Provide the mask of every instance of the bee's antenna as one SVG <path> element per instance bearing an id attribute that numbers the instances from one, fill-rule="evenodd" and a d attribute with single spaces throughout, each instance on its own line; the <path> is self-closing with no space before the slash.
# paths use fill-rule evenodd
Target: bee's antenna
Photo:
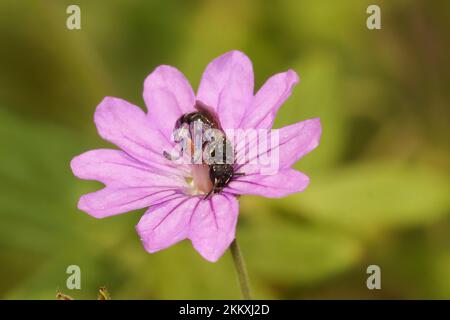
<path id="1" fill-rule="evenodd" d="M 245 173 L 243 172 L 239 172 L 237 173 L 233 173 L 233 177 L 245 176 Z"/>

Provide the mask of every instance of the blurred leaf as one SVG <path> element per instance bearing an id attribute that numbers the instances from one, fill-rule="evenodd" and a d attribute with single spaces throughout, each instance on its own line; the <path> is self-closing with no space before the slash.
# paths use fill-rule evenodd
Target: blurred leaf
<path id="1" fill-rule="evenodd" d="M 129 278 L 120 292 L 113 294 L 117 299 L 126 298 L 168 299 L 240 299 L 240 293 L 231 258 L 227 251 L 217 263 L 211 263 L 203 259 L 192 247 L 190 241 L 186 240 L 170 248 L 154 254 L 146 253 L 137 241 L 132 241 L 129 245 L 118 252 L 118 262 L 127 259 L 132 259 L 133 263 L 129 265 Z"/>
<path id="2" fill-rule="evenodd" d="M 414 229 L 395 236 L 388 239 L 379 240 L 376 244 L 370 248 L 370 262 L 376 262 L 381 267 L 383 275 L 383 291 L 397 297 L 401 297 L 411 299 L 450 299 L 450 235 L 447 230 L 450 224 L 450 219 L 446 219 L 439 224 L 435 224 L 430 229 Z"/>
<path id="3" fill-rule="evenodd" d="M 227 2 L 217 1 L 204 1 L 197 9 L 192 19 L 190 27 L 187 31 L 185 42 L 185 48 L 180 56 L 182 62 L 180 68 L 185 74 L 190 75 L 190 79 L 194 90 L 199 82 L 203 71 L 209 61 L 226 52 L 235 49 L 242 49 L 249 30 L 249 21 L 252 17 L 252 13 L 250 3 L 245 1 L 232 0 Z"/>
<path id="4" fill-rule="evenodd" d="M 331 54 L 322 54 L 316 52 L 302 59 L 295 64 L 293 68 L 300 75 L 300 82 L 294 87 L 293 94 L 281 108 L 277 115 L 275 126 L 280 127 L 288 125 L 308 119 L 315 118 L 320 118 L 323 131 L 319 147 L 306 157 L 299 162 L 296 167 L 306 171 L 315 170 L 322 170 L 336 164 L 342 155 L 345 144 L 345 125 L 346 117 L 343 111 L 342 96 L 342 75 L 339 71 L 336 61 L 337 57 Z"/>
<path id="5" fill-rule="evenodd" d="M 53 126 L 39 125 L 25 121 L 21 121 L 4 111 L 0 109 L 0 136 L 7 137 L 3 142 L 0 152 L 2 164 L 0 168 L 0 176 L 3 182 L 0 186 L 0 198 L 1 202 L 0 213 L 0 223 L 1 236 L 9 240 L 9 245 L 16 245 L 20 244 L 26 248 L 40 248 L 48 251 L 53 245 L 58 243 L 57 239 L 64 233 L 71 234 L 72 230 L 68 228 L 63 212 L 75 208 L 68 205 L 69 195 L 73 187 L 71 183 L 72 177 L 69 166 L 70 160 L 77 148 L 74 137 L 66 130 Z"/>
<path id="6" fill-rule="evenodd" d="M 281 206 L 292 209 L 299 207 L 296 211 L 309 218 L 329 224 L 337 225 L 354 230 L 362 234 L 366 232 L 395 227 L 401 227 L 434 222 L 448 213 L 450 202 L 448 177 L 432 169 L 417 165 L 378 163 L 366 163 L 317 176 L 312 179 L 312 183 L 304 193 L 293 196 L 290 202 L 280 202 Z"/>
<path id="7" fill-rule="evenodd" d="M 73 255 L 77 252 L 72 252 L 72 257 L 57 255 L 50 259 L 43 265 L 30 265 L 33 272 L 30 276 L 26 277 L 12 289 L 5 294 L 4 299 L 23 299 L 28 300 L 35 299 L 39 300 L 44 299 L 54 299 L 56 292 L 61 291 L 75 299 L 90 299 L 92 300 L 96 298 L 96 292 L 99 286 L 98 279 L 102 277 L 102 273 L 97 266 L 101 263 L 101 259 L 90 257 L 87 253 L 83 254 Z M 67 277 L 70 276 L 66 272 L 66 268 L 73 263 L 81 267 L 81 290 L 76 289 L 72 290 L 67 289 L 66 284 Z M 68 254 L 71 251 L 69 247 Z"/>
<path id="8" fill-rule="evenodd" d="M 268 219 L 254 218 L 241 232 L 238 237 L 241 241 L 243 250 L 250 272 L 254 272 L 274 283 L 280 283 L 287 286 L 311 284 L 328 278 L 346 270 L 357 262 L 361 253 L 361 247 L 356 241 L 342 234 L 337 233 L 331 230 L 310 226 L 306 226 L 278 219 Z"/>

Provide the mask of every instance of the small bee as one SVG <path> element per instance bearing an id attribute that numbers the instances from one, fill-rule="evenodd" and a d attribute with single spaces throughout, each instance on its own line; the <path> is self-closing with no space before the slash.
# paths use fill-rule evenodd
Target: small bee
<path id="1" fill-rule="evenodd" d="M 186 114 L 180 117 L 176 122 L 174 130 L 187 126 L 194 140 L 194 147 L 201 147 L 204 160 L 209 166 L 209 177 L 213 187 L 205 197 L 206 200 L 212 193 L 220 193 L 229 183 L 234 177 L 243 176 L 245 173 L 236 173 L 234 170 L 234 152 L 231 144 L 220 125 L 217 117 L 209 107 L 198 101 L 197 100 L 195 107 L 197 111 Z M 196 122 L 200 124 L 201 132 L 196 132 L 195 127 Z M 201 135 L 202 146 L 200 146 L 197 139 Z M 168 154 L 163 154 L 170 160 Z M 206 137 L 205 141 L 202 140 Z"/>

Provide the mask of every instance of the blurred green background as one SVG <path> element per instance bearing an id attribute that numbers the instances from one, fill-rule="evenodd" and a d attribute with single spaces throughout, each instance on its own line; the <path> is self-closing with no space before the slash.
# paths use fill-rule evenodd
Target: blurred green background
<path id="1" fill-rule="evenodd" d="M 72 157 L 84 151 L 109 145 L 97 136 L 93 120 L 95 107 L 105 95 L 117 96 L 142 106 L 143 79 L 159 64 L 171 64 L 182 70 L 196 89 L 204 67 L 211 59 L 231 49 L 243 50 L 253 60 L 257 89 L 272 74 L 292 68 L 300 74 L 301 81 L 279 113 L 277 127 L 314 117 L 322 118 L 323 132 L 321 146 L 295 165 L 311 177 L 311 183 L 306 192 L 278 200 L 242 196 L 238 236 L 245 256 L 256 297 L 273 299 L 336 298 L 450 298 L 449 101 L 449 1 L 311 1 L 259 1 L 255 0 L 199 1 L 34 1 L 0 0 L 0 299 L 53 299 L 58 289 L 79 299 L 95 299 L 98 287 L 106 285 L 114 299 L 217 298 L 239 298 L 240 294 L 230 255 L 226 253 L 215 265 L 203 260 L 186 241 L 157 254 L 147 254 L 142 247 L 134 228 L 143 210 L 98 221 L 76 209 L 77 197 L 100 187 L 99 183 L 77 180 L 71 173 L 69 163 Z M 81 8 L 82 30 L 66 30 L 66 6 L 77 3 Z M 82 290 L 66 289 L 66 267 L 72 264 L 80 265 L 82 274 Z M 367 30 L 366 25 L 368 4 L 379 4 L 382 11 L 382 30 Z M 372 264 L 381 266 L 382 289 L 369 291 L 366 286 L 366 267 Z"/>

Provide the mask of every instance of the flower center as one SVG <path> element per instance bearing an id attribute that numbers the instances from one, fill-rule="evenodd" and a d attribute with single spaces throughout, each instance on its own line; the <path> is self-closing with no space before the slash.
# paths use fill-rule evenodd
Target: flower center
<path id="1" fill-rule="evenodd" d="M 192 170 L 191 173 L 191 177 L 186 178 L 186 181 L 189 186 L 188 193 L 191 195 L 198 195 L 207 194 L 213 189 L 213 185 L 210 179 L 209 172 L 209 165 L 201 164 L 197 165 L 195 164 L 191 166 Z"/>

